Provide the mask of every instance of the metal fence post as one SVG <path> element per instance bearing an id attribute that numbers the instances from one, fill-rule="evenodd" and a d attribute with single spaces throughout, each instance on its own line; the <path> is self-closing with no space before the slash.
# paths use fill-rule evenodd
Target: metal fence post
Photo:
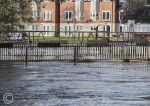
<path id="1" fill-rule="evenodd" d="M 26 45 L 26 49 L 25 60 L 27 64 L 28 61 L 28 47 Z"/>
<path id="2" fill-rule="evenodd" d="M 75 63 L 78 59 L 78 43 L 77 46 L 74 47 L 74 61 Z"/>

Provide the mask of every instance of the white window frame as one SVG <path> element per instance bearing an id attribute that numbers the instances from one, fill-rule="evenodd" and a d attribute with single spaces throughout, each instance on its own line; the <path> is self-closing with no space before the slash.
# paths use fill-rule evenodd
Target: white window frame
<path id="1" fill-rule="evenodd" d="M 102 22 L 103 21 L 110 21 L 111 17 L 110 10 L 106 10 L 102 11 Z M 104 17 L 104 13 L 108 13 L 109 13 L 109 19 L 104 19 L 103 17 Z M 107 15 L 105 14 L 106 16 L 105 17 L 107 17 Z"/>
<path id="2" fill-rule="evenodd" d="M 120 10 L 119 13 L 119 22 L 123 21 L 121 20 L 121 16 L 123 12 L 123 10 Z"/>
<path id="3" fill-rule="evenodd" d="M 72 32 L 72 25 L 68 25 L 70 24 L 66 25 L 65 26 L 65 36 L 68 37 L 72 35 L 70 32 L 71 30 Z"/>
<path id="4" fill-rule="evenodd" d="M 95 25 L 91 25 L 91 27 L 90 25 L 91 31 L 95 31 Z"/>
<path id="5" fill-rule="evenodd" d="M 101 1 L 97 0 L 91 0 L 91 4 L 90 15 L 91 19 L 97 20 L 99 16 L 99 2 Z"/>
<path id="6" fill-rule="evenodd" d="M 36 12 L 38 12 L 37 9 L 33 9 L 32 12 L 32 18 L 36 18 L 38 13 Z"/>
<path id="7" fill-rule="evenodd" d="M 83 11 L 81 10 L 76 10 L 76 18 L 78 19 L 82 17 L 83 15 Z"/>
<path id="8" fill-rule="evenodd" d="M 43 30 L 46 31 L 51 31 L 51 26 L 49 25 L 43 25 Z M 45 37 L 46 36 L 50 36 L 50 32 L 44 32 Z"/>
<path id="9" fill-rule="evenodd" d="M 39 25 L 37 24 L 32 24 L 32 30 L 34 31 L 38 31 L 39 29 Z"/>
<path id="10" fill-rule="evenodd" d="M 44 10 L 43 13 L 43 21 L 51 21 L 51 10 Z M 47 16 L 48 15 L 50 16 Z"/>
<path id="11" fill-rule="evenodd" d="M 65 13 L 65 18 L 64 16 L 65 21 L 72 21 L 73 19 L 73 11 L 70 11 L 66 10 Z M 71 18 L 69 19 L 69 13 L 71 13 Z M 68 16 L 66 20 L 66 13 L 67 15 L 68 13 L 67 17 Z"/>
<path id="12" fill-rule="evenodd" d="M 95 10 L 91 10 L 91 18 L 94 19 L 92 18 L 97 19 L 98 16 L 96 16 L 100 14 L 96 13 L 96 11 Z"/>
<path id="13" fill-rule="evenodd" d="M 83 31 L 83 26 L 81 25 L 77 25 L 76 28 L 77 31 Z"/>

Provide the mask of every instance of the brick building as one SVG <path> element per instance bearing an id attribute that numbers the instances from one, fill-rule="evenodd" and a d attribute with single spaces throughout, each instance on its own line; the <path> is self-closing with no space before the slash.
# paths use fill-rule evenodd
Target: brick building
<path id="1" fill-rule="evenodd" d="M 117 0 L 66 0 L 62 2 L 61 1 L 60 8 L 61 12 L 60 13 L 60 31 L 89 31 L 94 30 L 94 29 L 98 24 L 99 26 L 99 31 L 103 31 L 107 29 L 105 28 L 109 26 L 110 33 L 111 32 L 117 31 L 117 26 L 118 22 L 117 6 Z M 34 20 L 32 24 L 29 28 L 31 30 L 50 31 L 55 31 L 55 4 L 54 0 L 43 0 L 39 2 L 39 0 L 36 0 L 32 2 L 32 6 L 33 16 Z M 44 34 L 48 36 L 53 36 L 53 34 L 48 32 Z M 70 33 L 65 33 L 65 36 L 71 36 Z"/>

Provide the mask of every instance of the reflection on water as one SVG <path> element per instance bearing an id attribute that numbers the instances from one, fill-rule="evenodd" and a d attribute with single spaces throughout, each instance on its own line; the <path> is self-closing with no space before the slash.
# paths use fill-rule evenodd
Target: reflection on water
<path id="1" fill-rule="evenodd" d="M 7 92 L 14 94 L 14 102 L 10 106 L 150 106 L 150 65 L 146 63 L 128 63 L 112 62 L 104 61 L 100 62 L 84 63 L 78 63 L 75 65 L 71 62 L 62 62 L 55 61 L 51 62 L 31 62 L 26 65 L 26 64 L 22 62 L 18 62 L 0 63 L 0 106 L 5 105 L 2 100 L 3 94 Z"/>

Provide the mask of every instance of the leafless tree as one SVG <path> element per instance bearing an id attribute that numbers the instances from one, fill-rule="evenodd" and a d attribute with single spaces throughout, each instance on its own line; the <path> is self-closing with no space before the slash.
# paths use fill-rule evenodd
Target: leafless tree
<path id="1" fill-rule="evenodd" d="M 123 24 L 125 22 L 127 22 L 127 20 L 135 20 L 135 21 L 139 19 L 137 18 L 140 18 L 144 10 L 145 0 L 127 0 L 122 6 L 120 9 L 123 10 L 122 19 Z"/>
<path id="2" fill-rule="evenodd" d="M 60 7 L 61 3 L 65 1 L 66 0 L 55 0 L 55 37 L 59 37 L 60 35 L 60 17 L 61 19 L 60 14 L 60 10 L 61 12 Z"/>

